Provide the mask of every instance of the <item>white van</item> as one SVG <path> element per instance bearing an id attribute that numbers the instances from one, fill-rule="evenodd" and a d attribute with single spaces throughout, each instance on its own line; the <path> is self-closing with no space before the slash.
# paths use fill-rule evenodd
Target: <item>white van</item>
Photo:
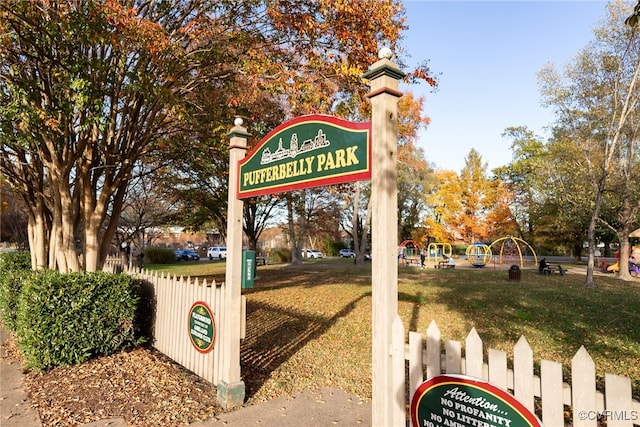
<path id="1" fill-rule="evenodd" d="M 226 247 L 209 247 L 207 252 L 207 256 L 209 260 L 217 259 L 221 260 L 227 258 L 227 251 Z"/>

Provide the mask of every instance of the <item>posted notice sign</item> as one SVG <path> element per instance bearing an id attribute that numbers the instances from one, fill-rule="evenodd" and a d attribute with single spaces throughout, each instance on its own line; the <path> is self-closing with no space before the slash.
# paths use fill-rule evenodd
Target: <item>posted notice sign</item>
<path id="1" fill-rule="evenodd" d="M 413 427 L 542 427 L 541 423 L 536 416 L 510 394 L 486 382 L 475 378 L 459 375 L 439 375 L 421 384 L 416 391 L 411 402 L 411 417 Z"/>
<path id="2" fill-rule="evenodd" d="M 207 353 L 211 351 L 214 347 L 216 336 L 216 328 L 214 316 L 209 306 L 204 301 L 196 301 L 191 307 L 189 311 L 188 328 L 189 326 L 189 337 L 192 344 L 198 352 Z"/>
<path id="3" fill-rule="evenodd" d="M 371 123 L 352 122 L 331 116 L 319 115 L 308 115 L 293 119 L 280 125 L 272 131 L 243 159 L 239 163 L 237 194 L 239 199 L 320 186 L 371 179 Z"/>

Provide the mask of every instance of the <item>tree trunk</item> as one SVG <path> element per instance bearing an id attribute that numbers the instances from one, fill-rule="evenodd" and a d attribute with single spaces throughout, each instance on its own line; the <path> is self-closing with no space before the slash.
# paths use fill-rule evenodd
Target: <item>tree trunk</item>
<path id="1" fill-rule="evenodd" d="M 355 191 L 353 198 L 352 226 L 353 229 L 352 232 L 354 251 L 356 254 L 355 265 L 361 265 L 364 261 L 364 249 L 361 244 L 359 237 L 359 209 L 360 187 L 360 182 L 354 183 Z"/>
<path id="2" fill-rule="evenodd" d="M 37 270 L 42 269 L 47 267 L 48 253 L 47 241 L 46 236 L 47 224 L 44 205 L 41 196 L 37 196 L 34 208 L 29 210 L 28 225 L 28 235 L 31 255 L 32 269 Z"/>
<path id="3" fill-rule="evenodd" d="M 291 248 L 291 265 L 301 265 L 301 245 L 296 234 L 295 229 L 294 218 L 295 214 L 292 200 L 291 195 L 287 195 L 288 225 L 289 237 Z"/>
<path id="4" fill-rule="evenodd" d="M 357 260 L 357 264 L 360 264 L 364 262 L 364 257 L 366 249 L 368 245 L 368 235 L 367 230 L 369 229 L 369 225 L 371 220 L 371 198 L 367 205 L 366 214 L 364 222 L 361 229 L 360 244 L 360 250 L 358 254 L 359 259 Z"/>
<path id="5" fill-rule="evenodd" d="M 618 236 L 620 244 L 620 252 L 618 277 L 623 280 L 629 281 L 633 280 L 629 272 L 629 258 L 630 254 L 629 233 L 629 228 L 628 224 L 624 224 L 618 232 Z"/>
<path id="6" fill-rule="evenodd" d="M 595 287 L 594 276 L 594 270 L 595 258 L 594 258 L 596 246 L 595 241 L 595 231 L 598 218 L 604 195 L 604 178 L 601 178 L 597 187 L 597 191 L 593 209 L 588 229 L 588 257 L 587 270 L 583 286 L 588 287 Z"/>
<path id="7" fill-rule="evenodd" d="M 580 262 L 582 258 L 581 256 L 582 248 L 582 244 L 578 243 L 575 243 L 574 246 L 574 257 L 575 261 Z"/>

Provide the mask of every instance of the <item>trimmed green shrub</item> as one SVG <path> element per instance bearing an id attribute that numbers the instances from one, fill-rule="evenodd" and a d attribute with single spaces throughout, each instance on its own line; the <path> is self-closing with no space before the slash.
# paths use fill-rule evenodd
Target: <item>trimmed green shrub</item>
<path id="1" fill-rule="evenodd" d="M 26 271 L 25 270 L 19 271 L 13 270 L 0 273 L 0 318 L 6 328 L 13 332 L 16 332 L 17 307 L 20 294 L 24 283 L 29 281 L 34 272 L 32 270 Z"/>
<path id="2" fill-rule="evenodd" d="M 31 275 L 31 259 L 30 252 L 26 251 L 12 251 L 0 253 L 0 319 L 7 328 L 15 333 L 16 329 L 16 310 L 19 295 L 21 291 L 24 278 Z"/>
<path id="3" fill-rule="evenodd" d="M 18 271 L 31 270 L 31 256 L 29 251 L 12 251 L 10 252 L 6 252 L 0 253 L 0 273 L 11 271 Z"/>
<path id="4" fill-rule="evenodd" d="M 159 247 L 150 247 L 145 250 L 144 255 L 144 259 L 145 263 L 158 264 L 169 264 L 175 262 L 175 254 L 173 250 L 169 248 Z"/>
<path id="5" fill-rule="evenodd" d="M 137 336 L 135 325 L 136 314 L 140 299 L 141 281 L 127 275 L 100 272 L 90 273 L 85 272 L 61 274 L 53 271 L 43 271 L 33 274 L 30 281 L 23 284 L 17 307 L 17 334 L 19 346 L 25 358 L 25 365 L 36 370 L 45 370 L 54 367 L 81 363 L 95 356 L 106 355 L 140 344 L 143 340 Z"/>

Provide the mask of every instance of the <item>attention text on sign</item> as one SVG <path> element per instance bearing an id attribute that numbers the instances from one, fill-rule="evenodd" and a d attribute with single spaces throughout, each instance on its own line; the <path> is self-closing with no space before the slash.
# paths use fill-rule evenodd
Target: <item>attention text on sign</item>
<path id="1" fill-rule="evenodd" d="M 536 416 L 527 409 L 510 394 L 486 382 L 474 378 L 457 375 L 442 375 L 433 378 L 419 386 L 413 397 L 411 405 L 411 411 L 413 427 L 542 427 Z"/>

